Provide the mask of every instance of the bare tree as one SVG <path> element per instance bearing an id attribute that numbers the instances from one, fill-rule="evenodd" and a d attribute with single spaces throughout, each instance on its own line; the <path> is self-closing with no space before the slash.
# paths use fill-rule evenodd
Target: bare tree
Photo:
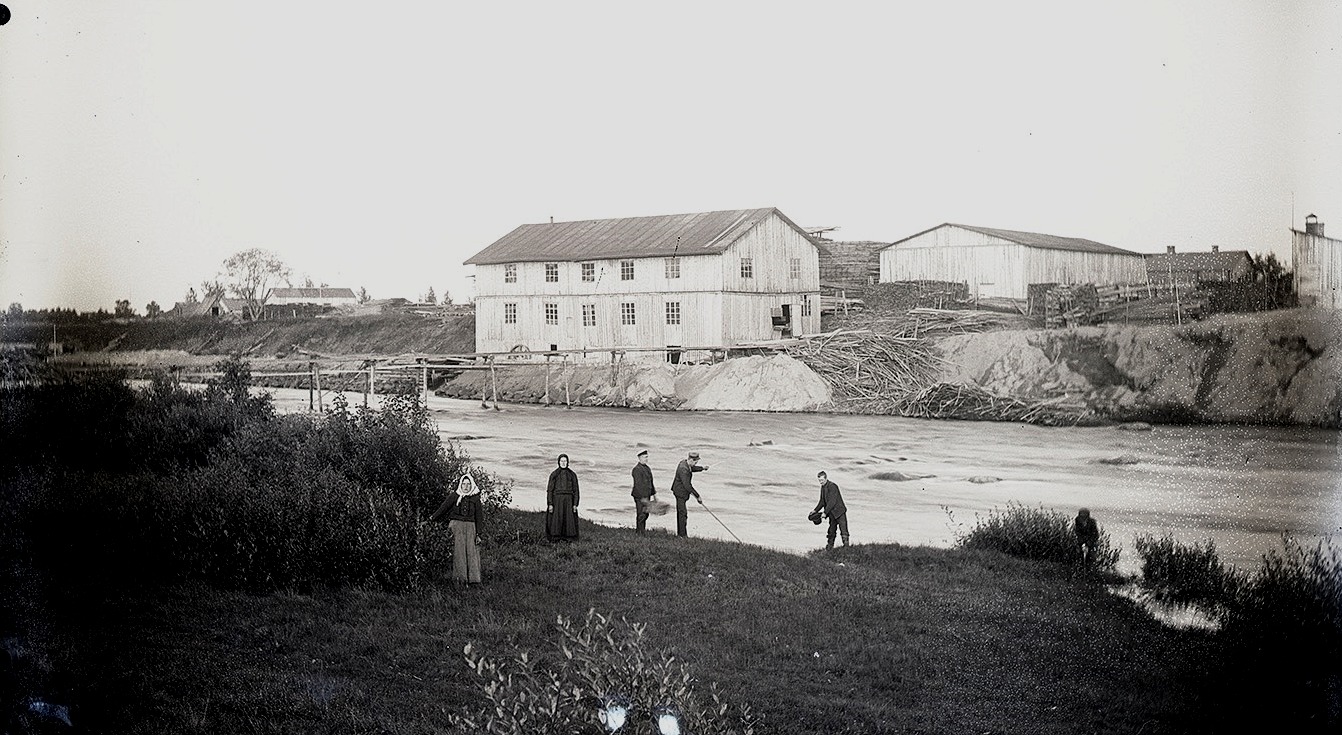
<path id="1" fill-rule="evenodd" d="M 202 297 L 206 300 L 210 300 L 217 296 L 221 296 L 226 293 L 226 289 L 223 283 L 217 278 L 214 279 L 202 281 L 201 286 Z"/>
<path id="2" fill-rule="evenodd" d="M 156 301 L 151 301 L 146 306 L 146 316 L 150 318 L 154 318 L 160 315 L 162 311 L 161 307 L 157 303 Z"/>
<path id="3" fill-rule="evenodd" d="M 189 287 L 187 292 L 184 298 L 184 302 L 190 304 L 198 303 L 199 299 L 196 291 L 194 287 Z"/>
<path id="4" fill-rule="evenodd" d="M 358 297 L 358 301 L 360 304 L 364 304 L 368 303 L 371 299 L 371 297 L 367 291 L 366 288 L 361 286 L 359 290 Z"/>
<path id="5" fill-rule="evenodd" d="M 135 316 L 134 308 L 133 310 L 128 299 L 124 299 L 115 301 L 114 317 L 126 318 Z"/>
<path id="6" fill-rule="evenodd" d="M 258 248 L 253 248 L 236 253 L 224 261 L 222 275 L 228 290 L 246 303 L 250 317 L 255 321 L 260 318 L 272 287 L 288 280 L 291 270 L 275 253 Z"/>

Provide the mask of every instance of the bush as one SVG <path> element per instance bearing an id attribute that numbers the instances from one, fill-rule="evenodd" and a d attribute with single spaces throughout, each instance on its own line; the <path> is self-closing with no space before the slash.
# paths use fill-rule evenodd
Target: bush
<path id="1" fill-rule="evenodd" d="M 1180 603 L 1194 603 L 1206 606 L 1213 611 L 1224 610 L 1237 592 L 1243 581 L 1233 571 L 1227 570 L 1219 559 L 1214 542 L 1210 539 L 1203 545 L 1186 545 L 1176 542 L 1170 533 L 1157 539 L 1154 535 L 1141 534 L 1135 538 L 1135 550 L 1142 560 L 1142 586 L 1153 593 L 1157 599 Z"/>
<path id="2" fill-rule="evenodd" d="M 590 610 L 581 625 L 559 615 L 557 626 L 560 636 L 556 651 L 539 655 L 517 649 L 505 659 L 486 658 L 468 643 L 463 650 L 468 664 L 479 680 L 488 705 L 473 715 L 450 715 L 452 724 L 463 731 L 503 735 L 537 735 L 609 732 L 657 732 L 650 725 L 665 716 L 679 718 L 680 731 L 706 735 L 753 734 L 755 723 L 747 705 L 736 711 L 723 700 L 715 685 L 710 685 L 707 703 L 694 692 L 694 678 L 685 663 L 649 646 L 645 639 L 646 626 L 612 619 Z"/>
<path id="3" fill-rule="evenodd" d="M 968 549 L 988 549 L 1023 558 L 1073 564 L 1080 562 L 1077 540 L 1072 529 L 1072 521 L 1062 512 L 1040 508 L 1029 508 L 1010 502 L 1004 510 L 993 509 L 986 518 L 976 518 L 975 527 L 957 538 L 957 547 Z M 1092 566 L 1097 570 L 1114 571 L 1121 551 L 1112 546 L 1107 532 L 1101 528 Z"/>

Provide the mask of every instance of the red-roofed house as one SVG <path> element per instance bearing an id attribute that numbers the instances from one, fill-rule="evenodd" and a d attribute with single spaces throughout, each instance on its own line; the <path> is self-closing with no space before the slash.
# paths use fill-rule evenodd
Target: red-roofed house
<path id="1" fill-rule="evenodd" d="M 671 348 L 723 346 L 819 331 L 818 243 L 775 207 L 672 215 L 521 225 L 464 262 L 475 266 L 476 348 L 478 352 L 505 352 L 521 347 L 535 352 L 553 349 Z"/>

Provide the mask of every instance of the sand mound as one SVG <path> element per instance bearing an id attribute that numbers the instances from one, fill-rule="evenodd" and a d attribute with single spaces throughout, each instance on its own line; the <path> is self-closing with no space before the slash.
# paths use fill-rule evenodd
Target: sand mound
<path id="1" fill-rule="evenodd" d="M 681 408 L 687 410 L 813 411 L 828 404 L 831 399 L 830 387 L 822 378 L 801 362 L 786 355 L 776 355 L 771 357 L 755 356 L 729 360 L 701 370 L 687 371 L 676 382 L 676 393 L 686 399 Z"/>

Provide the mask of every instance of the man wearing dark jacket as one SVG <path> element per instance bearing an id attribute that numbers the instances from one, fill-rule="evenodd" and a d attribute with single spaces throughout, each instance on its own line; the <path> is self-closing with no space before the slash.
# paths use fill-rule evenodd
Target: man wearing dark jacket
<path id="1" fill-rule="evenodd" d="M 827 550 L 833 549 L 836 536 L 836 532 L 841 536 L 844 547 L 849 545 L 849 531 L 846 516 L 846 507 L 837 484 L 827 480 L 826 472 L 822 471 L 817 474 L 820 485 L 820 499 L 813 512 L 822 511 L 829 520 L 829 524 L 827 532 Z"/>
<path id="2" fill-rule="evenodd" d="M 676 499 L 677 517 L 677 535 L 683 537 L 687 536 L 687 502 L 691 494 L 702 505 L 702 500 L 693 486 L 692 476 L 694 472 L 707 471 L 708 466 L 698 466 L 700 454 L 692 451 L 688 453 L 688 458 L 679 462 L 672 485 L 672 492 Z"/>
<path id="3" fill-rule="evenodd" d="M 635 501 L 636 507 L 636 530 L 641 533 L 646 531 L 646 525 L 649 514 L 649 505 L 655 498 L 656 491 L 651 471 L 647 463 L 648 452 L 644 450 L 637 453 L 637 464 L 632 468 L 633 488 L 631 494 Z"/>

